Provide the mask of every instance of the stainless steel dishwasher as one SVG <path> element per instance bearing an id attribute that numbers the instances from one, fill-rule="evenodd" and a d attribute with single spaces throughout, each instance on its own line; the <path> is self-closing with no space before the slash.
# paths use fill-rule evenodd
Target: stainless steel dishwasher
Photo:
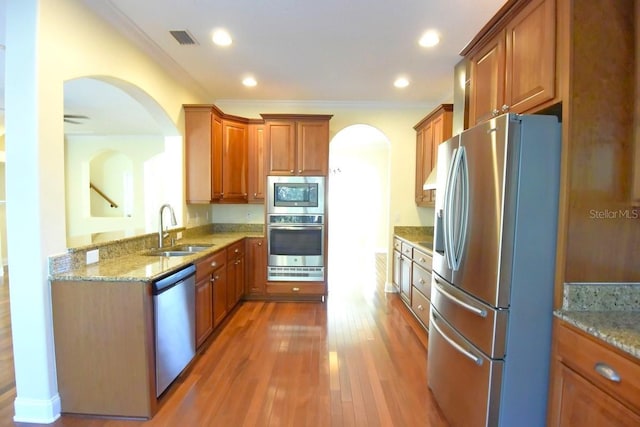
<path id="1" fill-rule="evenodd" d="M 183 370 L 195 355 L 195 273 L 196 269 L 193 264 L 153 283 L 154 320 L 155 332 L 156 392 L 158 398 L 162 393 Z"/>

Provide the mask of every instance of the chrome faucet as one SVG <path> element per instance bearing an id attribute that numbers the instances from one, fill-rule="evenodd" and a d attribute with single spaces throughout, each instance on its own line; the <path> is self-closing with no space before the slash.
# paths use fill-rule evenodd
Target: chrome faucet
<path id="1" fill-rule="evenodd" d="M 164 238 L 170 234 L 168 233 L 164 233 L 163 218 L 163 212 L 165 208 L 169 209 L 171 216 L 171 225 L 176 227 L 177 222 L 173 208 L 168 204 L 164 204 L 160 207 L 159 214 L 159 220 L 158 243 L 158 248 L 163 248 L 163 242 Z"/>

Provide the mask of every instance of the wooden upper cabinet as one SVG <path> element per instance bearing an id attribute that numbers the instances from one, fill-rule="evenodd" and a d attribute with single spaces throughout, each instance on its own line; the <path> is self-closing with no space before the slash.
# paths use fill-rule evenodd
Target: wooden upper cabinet
<path id="1" fill-rule="evenodd" d="M 501 32 L 498 36 L 493 39 L 482 49 L 470 59 L 472 77 L 470 81 L 470 112 L 469 117 L 470 124 L 478 123 L 493 117 L 502 107 L 504 103 L 505 50 L 505 46 L 504 33 Z"/>
<path id="2" fill-rule="evenodd" d="M 222 161 L 221 165 L 223 180 L 222 178 L 223 190 L 221 200 L 223 202 L 247 202 L 247 171 L 248 149 L 248 129 L 246 124 L 224 119 L 222 123 L 223 133 L 223 144 Z"/>
<path id="3" fill-rule="evenodd" d="M 297 115 L 263 114 L 262 116 L 265 120 L 266 154 L 267 163 L 266 167 L 267 175 L 285 175 L 326 176 L 328 172 L 329 134 L 329 121 L 332 116 L 328 115 Z"/>
<path id="4" fill-rule="evenodd" d="M 469 122 L 471 126 L 497 115 L 508 112 L 523 113 L 531 113 L 557 102 L 559 95 L 556 89 L 556 0 L 533 0 L 509 3 L 513 6 L 502 15 L 497 15 L 481 33 L 461 53 L 470 59 L 470 91 Z"/>
<path id="5" fill-rule="evenodd" d="M 532 2 L 507 24 L 506 31 L 506 63 L 505 102 L 513 112 L 525 112 L 555 98 L 556 50 L 556 5 L 554 0 L 537 0 Z"/>
<path id="6" fill-rule="evenodd" d="M 248 195 L 248 130 L 247 119 L 226 115 L 212 105 L 185 105 L 186 195 L 186 203 L 246 203 Z"/>
<path id="7" fill-rule="evenodd" d="M 267 175 L 291 175 L 295 173 L 296 159 L 296 128 L 293 122 L 278 122 L 266 123 L 266 136 L 268 149 L 267 152 Z"/>
<path id="8" fill-rule="evenodd" d="M 185 148 L 186 170 L 186 197 L 187 203 L 210 203 L 212 200 L 212 137 L 213 133 L 212 118 L 212 111 L 209 106 L 195 107 L 185 107 L 185 137 L 186 141 Z"/>
<path id="9" fill-rule="evenodd" d="M 265 127 L 263 123 L 249 123 L 248 128 L 248 203 L 264 203 L 265 197 L 265 177 L 266 175 L 264 166 L 265 162 Z"/>
<path id="10" fill-rule="evenodd" d="M 417 124 L 413 127 L 416 131 L 416 159 L 415 182 L 415 201 L 417 206 L 428 207 L 433 207 L 435 200 L 435 190 L 423 190 L 423 185 L 431 172 L 436 166 L 437 160 L 438 145 L 452 136 L 452 128 L 453 104 L 442 104 L 430 113 Z"/>
<path id="11" fill-rule="evenodd" d="M 302 121 L 297 123 L 297 174 L 315 176 L 327 175 L 328 171 L 329 139 L 329 125 L 328 121 Z"/>

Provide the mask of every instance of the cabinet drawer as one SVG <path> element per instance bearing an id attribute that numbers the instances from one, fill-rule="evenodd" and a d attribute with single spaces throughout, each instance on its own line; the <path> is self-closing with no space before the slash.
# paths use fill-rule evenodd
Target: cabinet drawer
<path id="1" fill-rule="evenodd" d="M 394 238 L 393 241 L 394 250 L 399 251 L 399 252 L 402 250 L 401 245 L 402 247 L 402 243 L 398 238 Z"/>
<path id="2" fill-rule="evenodd" d="M 413 311 L 425 326 L 428 330 L 429 325 L 430 303 L 428 299 L 415 287 L 412 287 L 412 296 L 411 300 L 412 302 L 411 307 Z"/>
<path id="3" fill-rule="evenodd" d="M 407 257 L 412 258 L 413 250 L 413 246 L 407 243 L 403 242 L 401 242 L 401 251 L 403 255 Z"/>
<path id="4" fill-rule="evenodd" d="M 326 287 L 324 284 L 311 284 L 289 283 L 268 283 L 266 287 L 267 294 L 296 296 L 297 295 L 324 295 Z"/>
<path id="5" fill-rule="evenodd" d="M 211 274 L 212 271 L 225 264 L 227 255 L 226 254 L 226 250 L 221 250 L 201 261 L 196 264 L 196 282 L 198 282 L 207 276 Z"/>
<path id="6" fill-rule="evenodd" d="M 432 271 L 432 256 L 421 250 L 414 248 L 413 253 L 413 261 L 415 262 L 428 271 Z"/>
<path id="7" fill-rule="evenodd" d="M 635 411 L 640 412 L 640 364 L 621 354 L 616 350 L 604 343 L 580 331 L 575 330 L 565 323 L 555 320 L 555 328 L 557 347 L 557 356 L 561 362 L 583 376 L 590 381 L 622 402 L 631 406 Z M 617 374 L 619 381 L 610 380 L 596 370 L 611 370 L 611 374 Z"/>
<path id="8" fill-rule="evenodd" d="M 235 259 L 239 257 L 244 256 L 245 252 L 245 241 L 244 239 L 240 241 L 233 244 L 228 247 L 227 248 L 227 260 L 230 260 Z"/>
<path id="9" fill-rule="evenodd" d="M 431 273 L 424 269 L 414 262 L 413 264 L 412 281 L 413 286 L 417 288 L 421 292 L 425 295 L 431 295 Z"/>

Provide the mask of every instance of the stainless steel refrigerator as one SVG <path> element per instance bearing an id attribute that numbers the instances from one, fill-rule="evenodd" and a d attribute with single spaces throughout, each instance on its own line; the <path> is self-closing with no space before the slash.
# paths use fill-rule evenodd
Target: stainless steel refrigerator
<path id="1" fill-rule="evenodd" d="M 427 369 L 429 386 L 451 426 L 545 426 L 549 369 L 561 148 L 560 124 L 555 116 L 543 116 L 506 114 L 467 130 L 440 145 L 438 152 L 430 326 Z"/>

